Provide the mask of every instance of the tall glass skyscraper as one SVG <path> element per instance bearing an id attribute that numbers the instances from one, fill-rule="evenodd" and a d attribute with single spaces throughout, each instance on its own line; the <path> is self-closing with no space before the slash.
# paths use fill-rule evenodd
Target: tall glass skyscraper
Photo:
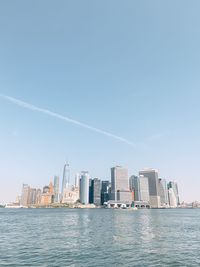
<path id="1" fill-rule="evenodd" d="M 169 190 L 171 187 L 173 191 L 176 199 L 176 204 L 179 205 L 180 203 L 178 190 L 178 186 L 176 182 L 172 181 L 170 181 L 168 185 Z"/>
<path id="2" fill-rule="evenodd" d="M 64 196 L 64 190 L 65 190 L 68 185 L 69 187 L 70 179 L 70 169 L 68 161 L 64 166 L 63 173 L 62 187 L 61 194 L 61 198 L 65 197 Z"/>
<path id="3" fill-rule="evenodd" d="M 83 204 L 89 204 L 89 181 L 90 177 L 88 172 L 87 171 L 83 171 L 82 173 L 81 171 L 80 180 L 80 202 Z"/>
<path id="4" fill-rule="evenodd" d="M 91 180 L 91 196 L 90 203 L 92 203 L 98 206 L 102 205 L 101 204 L 101 180 L 97 178 L 95 178 Z"/>

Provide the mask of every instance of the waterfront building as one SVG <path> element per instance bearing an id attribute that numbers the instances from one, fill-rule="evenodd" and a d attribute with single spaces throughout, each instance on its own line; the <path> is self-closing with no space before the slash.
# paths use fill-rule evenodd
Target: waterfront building
<path id="1" fill-rule="evenodd" d="M 44 186 L 43 189 L 43 193 L 41 195 L 41 205 L 48 205 L 53 203 L 54 199 L 54 191 L 52 182 L 50 182 L 49 186 Z"/>
<path id="2" fill-rule="evenodd" d="M 62 199 L 64 194 L 64 190 L 65 190 L 68 185 L 69 187 L 70 181 L 70 167 L 68 162 L 64 165 L 63 174 L 62 186 L 61 193 L 61 201 Z"/>
<path id="3" fill-rule="evenodd" d="M 159 196 L 160 194 L 160 201 L 161 207 L 169 207 L 169 201 L 168 192 L 167 183 L 165 179 L 161 179 L 161 177 L 158 182 Z"/>
<path id="4" fill-rule="evenodd" d="M 109 194 L 110 182 L 108 181 L 102 181 L 101 186 L 101 203 L 102 205 L 109 200 Z"/>
<path id="5" fill-rule="evenodd" d="M 149 194 L 149 189 L 148 178 L 142 175 L 138 176 L 134 176 L 134 175 L 130 177 L 130 187 L 134 192 L 134 201 L 138 201 L 143 202 L 143 201 L 149 203 L 150 199 Z"/>
<path id="6" fill-rule="evenodd" d="M 90 177 L 89 182 L 89 203 L 92 204 L 93 202 L 93 193 L 92 190 L 93 192 L 92 185 L 92 180 Z"/>
<path id="7" fill-rule="evenodd" d="M 134 179 L 135 177 L 137 180 L 138 177 L 134 175 L 132 175 L 129 179 L 129 187 L 131 191 L 134 191 L 135 190 Z"/>
<path id="8" fill-rule="evenodd" d="M 130 182 L 130 188 L 133 192 L 134 190 L 134 201 L 140 201 L 140 186 L 139 177 L 134 175 L 132 176 L 131 176 L 129 180 Z"/>
<path id="9" fill-rule="evenodd" d="M 128 169 L 120 166 L 116 166 L 116 167 L 111 168 L 111 199 L 115 201 L 128 201 L 132 202 L 132 194 L 130 190 L 129 185 Z"/>
<path id="10" fill-rule="evenodd" d="M 177 206 L 177 199 L 175 194 L 173 188 L 169 188 L 168 190 L 169 196 L 169 206 L 172 208 L 176 208 Z"/>
<path id="11" fill-rule="evenodd" d="M 30 188 L 29 192 L 28 201 L 28 205 L 32 205 L 36 204 L 36 188 Z"/>
<path id="12" fill-rule="evenodd" d="M 76 173 L 75 178 L 75 188 L 79 188 L 80 186 L 80 174 L 78 173 Z"/>
<path id="13" fill-rule="evenodd" d="M 168 189 L 172 188 L 174 192 L 174 194 L 176 198 L 176 202 L 177 206 L 180 205 L 179 195 L 178 190 L 178 186 L 176 182 L 172 181 L 171 180 L 168 184 Z"/>
<path id="14" fill-rule="evenodd" d="M 54 176 L 54 203 L 58 203 L 59 201 L 59 176 Z"/>
<path id="15" fill-rule="evenodd" d="M 37 205 L 41 204 L 41 197 L 42 193 L 41 189 L 37 189 L 36 192 L 36 203 Z"/>
<path id="16" fill-rule="evenodd" d="M 23 206 L 28 206 L 28 203 L 30 191 L 30 186 L 27 184 L 23 184 L 22 188 L 21 199 L 21 203 L 19 203 Z"/>
<path id="17" fill-rule="evenodd" d="M 79 189 L 76 187 L 73 186 L 69 186 L 65 188 L 63 197 L 62 202 L 62 203 L 67 204 L 72 204 L 76 203 L 79 199 Z"/>
<path id="18" fill-rule="evenodd" d="M 89 181 L 90 177 L 88 172 L 87 171 L 83 171 L 82 173 L 81 171 L 80 180 L 80 201 L 81 203 L 87 205 L 85 204 L 89 204 Z"/>
<path id="19" fill-rule="evenodd" d="M 158 187 L 158 171 L 154 169 L 147 169 L 139 172 L 139 175 L 143 175 L 143 176 L 148 178 L 149 191 L 149 195 L 150 205 L 152 208 L 159 208 L 160 206 L 160 199 Z"/>
<path id="20" fill-rule="evenodd" d="M 149 191 L 149 185 L 148 178 L 142 175 L 139 176 L 139 180 L 140 196 L 140 201 L 147 202 L 148 204 L 150 200 Z"/>
<path id="21" fill-rule="evenodd" d="M 90 203 L 92 203 L 98 206 L 102 205 L 101 204 L 101 180 L 97 178 L 95 178 L 91 180 L 90 193 L 90 198 L 89 196 Z"/>

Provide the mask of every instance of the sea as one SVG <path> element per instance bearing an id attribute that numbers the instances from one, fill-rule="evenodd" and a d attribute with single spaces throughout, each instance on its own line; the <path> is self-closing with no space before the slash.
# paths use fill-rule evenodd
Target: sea
<path id="1" fill-rule="evenodd" d="M 144 209 L 132 211 L 128 210 L 102 209 L 69 209 L 65 208 L 49 209 L 10 209 L 0 208 L 0 266 L 45 266 L 49 267 L 54 266 L 69 266 L 73 267 L 78 266 L 104 267 L 111 266 L 129 267 L 134 266 L 140 267 L 145 266 L 149 267 L 162 266 L 186 266 L 190 267 L 195 266 L 200 266 L 200 209 Z"/>

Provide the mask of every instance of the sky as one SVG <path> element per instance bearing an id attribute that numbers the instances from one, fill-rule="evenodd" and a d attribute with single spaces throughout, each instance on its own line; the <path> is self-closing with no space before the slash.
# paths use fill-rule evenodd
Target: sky
<path id="1" fill-rule="evenodd" d="M 200 126 L 199 122 L 200 112 L 200 30 L 199 1 L 171 0 L 167 1 L 153 0 L 132 1 L 104 0 L 100 1 L 92 0 L 28 1 L 24 0 L 14 1 L 2 0 L 0 4 L 0 179 L 0 202 L 13 201 L 21 192 L 22 184 L 26 183 L 33 187 L 41 187 L 49 183 L 56 174 L 62 177 L 64 162 L 69 161 L 71 172 L 71 182 L 74 183 L 74 174 L 83 170 L 89 171 L 91 177 L 110 180 L 110 168 L 116 165 L 121 165 L 129 169 L 129 175 L 138 174 L 139 170 L 146 168 L 155 168 L 159 170 L 159 177 L 178 182 L 181 201 L 200 200 L 199 160 L 200 156 Z"/>

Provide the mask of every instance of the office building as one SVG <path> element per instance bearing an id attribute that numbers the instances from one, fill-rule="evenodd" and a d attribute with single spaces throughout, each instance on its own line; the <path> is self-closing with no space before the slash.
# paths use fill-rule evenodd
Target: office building
<path id="1" fill-rule="evenodd" d="M 101 204 L 101 183 L 100 179 L 96 178 L 95 178 L 91 180 L 90 191 L 90 203 L 92 203 L 98 206 L 102 205 Z"/>
<path id="2" fill-rule="evenodd" d="M 101 203 L 102 205 L 109 200 L 109 194 L 110 182 L 108 181 L 102 181 L 101 186 Z"/>
<path id="3" fill-rule="evenodd" d="M 28 201 L 28 205 L 35 205 L 36 203 L 36 189 L 34 188 L 30 188 L 29 192 Z"/>
<path id="4" fill-rule="evenodd" d="M 129 180 L 130 182 L 130 190 L 133 191 L 134 191 L 134 201 L 140 201 L 140 188 L 139 177 L 134 175 L 132 176 L 131 176 Z"/>
<path id="5" fill-rule="evenodd" d="M 62 186 L 61 193 L 61 200 L 64 194 L 64 190 L 65 190 L 68 185 L 69 187 L 70 181 L 70 167 L 68 162 L 64 165 L 63 174 Z"/>
<path id="6" fill-rule="evenodd" d="M 82 173 L 81 171 L 80 180 L 80 202 L 85 205 L 89 203 L 89 178 L 90 180 L 89 173 L 87 171 L 83 171 Z"/>
<path id="7" fill-rule="evenodd" d="M 153 169 L 147 169 L 139 172 L 139 175 L 143 175 L 143 176 L 148 178 L 149 194 L 150 206 L 153 208 L 159 208 L 160 206 L 160 199 L 158 185 L 158 171 Z"/>
<path id="8" fill-rule="evenodd" d="M 138 201 L 143 202 L 143 201 L 149 203 L 150 199 L 149 195 L 149 191 L 148 178 L 141 175 L 139 177 L 134 175 L 130 177 L 130 187 L 134 192 L 134 201 Z"/>
<path id="9" fill-rule="evenodd" d="M 80 186 L 80 174 L 78 173 L 76 173 L 75 178 L 75 188 L 79 188 Z"/>
<path id="10" fill-rule="evenodd" d="M 116 167 L 111 168 L 111 199 L 115 201 L 133 202 L 132 201 L 132 194 L 130 190 L 129 185 L 128 169 L 120 166 L 116 166 Z"/>
<path id="11" fill-rule="evenodd" d="M 59 176 L 54 176 L 54 203 L 58 203 L 59 201 Z"/>
<path id="12" fill-rule="evenodd" d="M 148 178 L 142 175 L 140 175 L 139 177 L 139 181 L 140 195 L 139 193 L 140 197 L 140 201 L 147 202 L 148 204 L 150 200 L 149 191 L 149 187 Z"/>
<path id="13" fill-rule="evenodd" d="M 168 190 L 169 196 L 169 206 L 172 208 L 176 208 L 177 206 L 177 198 L 174 192 L 173 188 L 169 188 Z"/>
<path id="14" fill-rule="evenodd" d="M 160 194 L 160 201 L 161 207 L 169 207 L 169 203 L 168 192 L 167 184 L 165 179 L 161 179 L 161 177 L 158 182 L 159 196 Z"/>
<path id="15" fill-rule="evenodd" d="M 19 203 L 23 206 L 28 206 L 28 203 L 30 191 L 30 186 L 27 184 L 23 184 L 22 188 L 21 199 L 21 203 Z"/>
<path id="16" fill-rule="evenodd" d="M 177 207 L 179 205 L 180 205 L 179 195 L 178 190 L 178 186 L 176 182 L 174 181 L 170 181 L 168 184 L 168 189 L 172 188 L 174 192 L 174 194 L 176 198 Z"/>

